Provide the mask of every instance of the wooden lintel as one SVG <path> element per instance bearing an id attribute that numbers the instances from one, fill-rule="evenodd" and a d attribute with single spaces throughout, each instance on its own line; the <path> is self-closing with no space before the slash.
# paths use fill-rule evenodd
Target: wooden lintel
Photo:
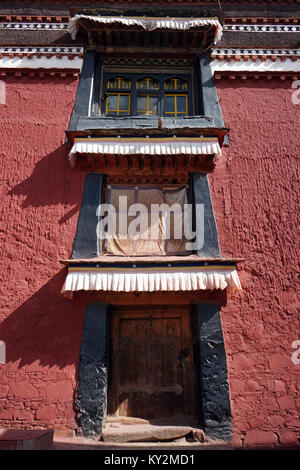
<path id="1" fill-rule="evenodd" d="M 172 39 L 172 47 L 173 47 L 177 48 L 178 46 L 179 40 L 179 36 L 177 32 L 175 32 L 174 34 L 173 32 Z"/>
<path id="2" fill-rule="evenodd" d="M 112 42 L 111 31 L 110 29 L 106 29 L 105 31 L 106 35 L 106 42 L 107 46 L 111 47 L 112 46 Z"/>
<path id="3" fill-rule="evenodd" d="M 160 32 L 158 31 L 157 30 L 154 34 L 154 38 L 153 43 L 154 47 L 156 48 L 161 46 L 160 36 Z"/>
<path id="4" fill-rule="evenodd" d="M 130 32 L 129 31 L 125 31 L 124 34 L 124 40 L 126 47 L 130 46 L 131 42 Z"/>
<path id="5" fill-rule="evenodd" d="M 195 47 L 197 45 L 198 39 L 198 33 L 194 32 L 192 35 L 192 39 L 191 43 L 192 47 Z"/>
<path id="6" fill-rule="evenodd" d="M 163 36 L 163 45 L 164 47 L 168 47 L 169 45 L 169 33 L 167 32 L 165 32 Z"/>
<path id="7" fill-rule="evenodd" d="M 141 46 L 140 38 L 140 34 L 139 32 L 135 32 L 134 35 L 134 41 L 138 48 L 139 47 Z M 144 48 L 143 49 L 144 51 Z"/>
<path id="8" fill-rule="evenodd" d="M 184 48 L 186 49 L 187 48 L 189 37 L 189 35 L 186 31 L 183 35 L 183 39 L 182 43 L 183 47 Z"/>
<path id="9" fill-rule="evenodd" d="M 145 46 L 148 50 L 151 46 L 151 39 L 150 34 L 151 33 L 147 32 L 145 34 Z"/>
<path id="10" fill-rule="evenodd" d="M 118 47 L 122 44 L 121 40 L 120 39 L 120 33 L 119 31 L 115 31 L 115 42 Z"/>

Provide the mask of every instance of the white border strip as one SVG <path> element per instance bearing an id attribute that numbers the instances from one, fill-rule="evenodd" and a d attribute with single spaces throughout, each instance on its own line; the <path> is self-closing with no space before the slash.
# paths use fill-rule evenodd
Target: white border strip
<path id="1" fill-rule="evenodd" d="M 41 30 L 67 30 L 70 28 L 69 27 L 68 23 L 43 23 L 39 22 L 37 23 L 31 22 L 27 23 L 5 22 L 4 23 L 0 23 L 0 31 L 1 29 L 20 30 L 32 31 Z"/>
<path id="2" fill-rule="evenodd" d="M 300 72 L 300 58 L 295 61 L 287 58 L 284 62 L 279 59 L 275 61 L 268 59 L 264 61 L 259 60 L 253 61 L 250 60 L 246 61 L 238 61 L 232 60 L 233 61 L 221 60 L 223 61 L 216 60 L 211 61 L 211 68 L 213 73 L 218 72 L 279 72 L 283 73 L 288 72 Z"/>
<path id="3" fill-rule="evenodd" d="M 39 58 L 33 55 L 31 59 L 26 56 L 22 57 L 15 57 L 11 58 L 6 56 L 0 59 L 0 68 L 13 69 L 72 69 L 81 70 L 83 59 L 75 56 L 72 60 L 68 56 L 64 56 L 61 58 L 57 58 L 55 55 L 49 58 L 43 56 Z"/>
<path id="4" fill-rule="evenodd" d="M 48 53 L 55 54 L 83 54 L 83 47 L 65 46 L 56 47 L 54 46 L 49 47 L 41 46 L 26 46 L 22 47 L 18 46 L 0 46 L 0 53 L 5 54 L 11 53 L 16 54 L 20 53 L 25 54 L 50 54 Z"/>
<path id="5" fill-rule="evenodd" d="M 241 48 L 215 48 L 210 52 L 214 55 L 235 56 L 239 55 L 241 56 L 245 55 L 250 56 L 262 56 L 260 55 L 269 56 L 271 55 L 276 56 L 300 56 L 300 49 L 295 48 L 289 49 L 257 49 L 253 48 L 249 49 Z"/>
<path id="6" fill-rule="evenodd" d="M 226 24 L 223 27 L 224 32 L 228 31 L 241 32 L 247 32 L 270 33 L 274 32 L 287 33 L 295 33 L 300 32 L 300 25 L 293 25 L 275 24 L 277 25 L 269 24 L 236 24 L 232 25 Z"/>

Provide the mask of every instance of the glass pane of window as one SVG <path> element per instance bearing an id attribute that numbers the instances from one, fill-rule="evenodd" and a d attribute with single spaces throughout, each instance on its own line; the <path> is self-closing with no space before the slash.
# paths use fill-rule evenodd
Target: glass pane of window
<path id="1" fill-rule="evenodd" d="M 186 114 L 187 112 L 187 108 L 186 110 L 187 104 L 187 99 L 186 95 L 180 95 L 176 97 L 177 99 L 177 113 L 182 114 Z"/>
<path id="2" fill-rule="evenodd" d="M 173 79 L 169 79 L 164 82 L 164 89 L 167 90 L 187 90 L 187 83 L 186 81 L 179 78 L 171 78 Z"/>
<path id="3" fill-rule="evenodd" d="M 147 109 L 147 96 L 145 95 L 139 95 L 137 98 L 137 112 L 140 113 L 146 113 Z"/>
<path id="4" fill-rule="evenodd" d="M 107 88 L 112 89 L 130 89 L 131 87 L 131 81 L 122 77 L 116 77 L 111 79 L 109 79 L 107 84 Z"/>
<path id="5" fill-rule="evenodd" d="M 149 96 L 149 113 L 153 114 L 157 114 L 158 112 L 158 98 L 155 96 Z"/>
<path id="6" fill-rule="evenodd" d="M 159 81 L 151 78 L 149 77 L 147 77 L 136 81 L 136 87 L 137 89 L 154 90 L 159 90 Z"/>
<path id="7" fill-rule="evenodd" d="M 106 114 L 113 115 L 119 115 L 119 113 L 125 114 L 123 113 L 129 114 L 130 110 L 130 95 L 128 94 L 124 94 L 116 93 L 114 94 L 109 94 L 106 101 Z"/>
<path id="8" fill-rule="evenodd" d="M 172 82 L 172 81 L 170 78 L 168 81 L 167 79 L 164 83 L 164 89 L 167 90 L 173 89 Z"/>
<path id="9" fill-rule="evenodd" d="M 137 100 L 137 111 L 138 113 L 142 113 L 146 115 L 153 114 L 157 114 L 158 104 L 158 99 L 156 96 L 146 95 L 138 95 Z"/>
<path id="10" fill-rule="evenodd" d="M 117 111 L 118 94 L 110 94 L 107 99 L 108 103 L 107 107 L 108 111 L 112 111 L 113 110 Z"/>
<path id="11" fill-rule="evenodd" d="M 119 98 L 119 111 L 129 111 L 129 95 L 120 95 Z"/>
<path id="12" fill-rule="evenodd" d="M 121 89 L 130 89 L 131 87 L 131 81 L 126 79 L 120 78 L 119 87 Z"/>
<path id="13" fill-rule="evenodd" d="M 183 80 L 179 79 L 177 81 L 177 89 L 180 90 L 187 90 L 187 82 Z"/>
<path id="14" fill-rule="evenodd" d="M 175 113 L 175 96 L 173 95 L 165 95 L 165 101 L 164 99 L 165 105 L 165 112 L 166 114 Z"/>
<path id="15" fill-rule="evenodd" d="M 147 89 L 147 80 L 145 79 L 139 79 L 141 80 L 137 80 L 136 84 L 136 88 L 139 89 Z"/>

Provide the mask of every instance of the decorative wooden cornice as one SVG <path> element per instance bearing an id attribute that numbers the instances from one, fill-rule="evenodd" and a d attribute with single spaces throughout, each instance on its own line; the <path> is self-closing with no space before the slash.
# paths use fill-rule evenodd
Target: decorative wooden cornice
<path id="1" fill-rule="evenodd" d="M 253 25 L 259 26 L 270 25 L 274 25 L 278 26 L 283 25 L 299 25 L 300 21 L 300 18 L 284 17 L 227 17 L 225 13 L 224 22 L 225 26 L 237 26 L 237 29 L 228 28 L 228 30 L 232 30 L 234 31 L 239 30 L 238 26 Z M 71 16 L 67 15 L 62 16 L 36 15 L 21 15 L 11 14 L 1 15 L 0 13 L 0 23 L 7 23 L 16 24 L 25 23 L 23 24 L 31 23 L 35 23 L 39 24 L 43 23 L 47 24 L 54 23 L 52 24 L 68 25 Z M 60 29 L 64 29 L 63 25 Z"/>
<path id="2" fill-rule="evenodd" d="M 284 61 L 288 59 L 295 61 L 300 58 L 300 49 L 295 48 L 291 49 L 279 49 L 257 48 L 213 48 L 211 55 L 212 60 L 225 61 L 231 61 L 231 60 L 239 62 L 240 61 L 263 61 L 270 60 L 275 61 L 279 60 Z"/>
<path id="3" fill-rule="evenodd" d="M 68 24 L 70 17 L 70 16 L 63 16 L 33 15 L 21 15 L 11 14 L 1 15 L 0 13 L 0 23 L 56 23 L 64 23 Z"/>
<path id="4" fill-rule="evenodd" d="M 288 24 L 292 25 L 295 24 L 299 24 L 300 21 L 299 18 L 283 17 L 227 17 L 225 14 L 225 25 L 240 25 L 238 24 L 245 25 L 251 24 L 258 25 L 271 25 Z"/>
<path id="5" fill-rule="evenodd" d="M 278 32 L 285 33 L 287 32 L 296 33 L 300 31 L 300 18 L 252 17 L 245 17 L 241 18 L 225 17 L 223 26 L 224 32 L 228 31 L 233 32 L 267 32 L 271 33 Z M 69 24 L 70 16 L 64 16 L 12 15 L 0 15 L 0 29 L 37 31 L 44 30 L 50 31 L 57 30 L 69 30 Z"/>
<path id="6" fill-rule="evenodd" d="M 267 80 L 275 79 L 286 80 L 297 80 L 300 74 L 300 49 L 235 49 L 219 48 L 212 50 L 211 60 L 211 67 L 213 71 L 215 80 L 225 79 L 234 80 L 238 79 L 243 80 L 251 79 L 258 80 L 262 79 Z"/>
<path id="7" fill-rule="evenodd" d="M 278 20 L 278 24 L 270 23 L 265 24 L 265 23 L 260 24 L 258 23 L 246 24 L 240 23 L 240 18 L 238 23 L 230 24 L 226 22 L 223 27 L 223 31 L 239 32 L 268 33 L 299 33 L 300 29 L 299 20 L 294 20 L 298 23 L 292 22 L 292 24 L 288 23 L 284 23 L 280 20 Z"/>
<path id="8" fill-rule="evenodd" d="M 32 78 L 36 77 L 41 78 L 51 77 L 70 78 L 77 79 L 79 76 L 79 71 L 76 69 L 50 69 L 52 68 L 46 69 L 30 69 L 21 68 L 23 69 L 4 68 L 0 67 L 0 79 L 9 76 L 13 76 L 19 78 L 26 76 Z"/>
<path id="9" fill-rule="evenodd" d="M 58 21 L 52 22 L 50 16 L 48 21 L 32 21 L 28 20 L 24 21 L 0 21 L 0 29 L 11 30 L 39 31 L 44 30 L 48 31 L 59 30 L 69 30 L 69 26 L 67 22 L 62 22 Z"/>
<path id="10" fill-rule="evenodd" d="M 215 72 L 214 77 L 216 81 L 223 80 L 235 81 L 238 80 L 242 81 L 251 80 L 257 81 L 261 80 L 268 81 L 273 80 L 288 81 L 292 81 L 299 80 L 300 76 L 300 71 L 298 74 L 286 72 L 272 72 L 268 73 L 264 72 L 259 73 L 255 72 L 247 71 L 242 72 L 228 71 L 222 72 Z"/>
<path id="11" fill-rule="evenodd" d="M 30 59 L 35 57 L 36 58 L 47 57 L 45 58 L 55 57 L 59 59 L 66 57 L 70 60 L 72 60 L 76 57 L 83 58 L 83 47 L 70 47 L 66 46 L 62 47 L 45 47 L 41 46 L 31 47 L 27 47 L 11 46 L 13 47 L 5 46 L 0 47 L 0 59 L 7 57 L 12 58 L 17 57 L 21 58 L 26 57 Z"/>

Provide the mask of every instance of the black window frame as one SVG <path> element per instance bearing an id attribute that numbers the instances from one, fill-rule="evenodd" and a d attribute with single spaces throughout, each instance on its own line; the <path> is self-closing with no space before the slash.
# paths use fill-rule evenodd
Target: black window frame
<path id="1" fill-rule="evenodd" d="M 192 78 L 190 74 L 172 74 L 150 73 L 146 71 L 143 73 L 124 73 L 121 71 L 112 73 L 108 72 L 103 72 L 103 86 L 102 99 L 100 100 L 101 106 L 101 117 L 112 117 L 117 119 L 120 117 L 125 117 L 138 116 L 146 118 L 153 116 L 162 117 L 172 117 L 180 120 L 180 116 L 168 116 L 168 114 L 164 114 L 164 98 L 165 94 L 170 94 L 174 93 L 179 94 L 186 93 L 187 95 L 188 108 L 186 116 L 192 116 L 194 107 L 193 105 L 193 101 Z M 118 116 L 114 115 L 112 116 L 106 115 L 106 98 L 108 93 L 119 92 L 123 92 L 130 93 L 130 110 L 129 114 L 123 114 Z M 145 94 L 158 95 L 158 114 L 144 114 L 137 112 L 137 96 Z M 175 90 L 164 90 L 164 81 L 174 78 L 178 78 L 187 82 L 187 91 Z M 136 88 L 136 81 L 144 78 L 152 78 L 158 81 L 160 85 L 158 91 L 154 90 L 146 90 Z M 131 80 L 131 90 L 124 90 L 109 88 L 107 86 L 108 81 L 120 77 Z"/>

